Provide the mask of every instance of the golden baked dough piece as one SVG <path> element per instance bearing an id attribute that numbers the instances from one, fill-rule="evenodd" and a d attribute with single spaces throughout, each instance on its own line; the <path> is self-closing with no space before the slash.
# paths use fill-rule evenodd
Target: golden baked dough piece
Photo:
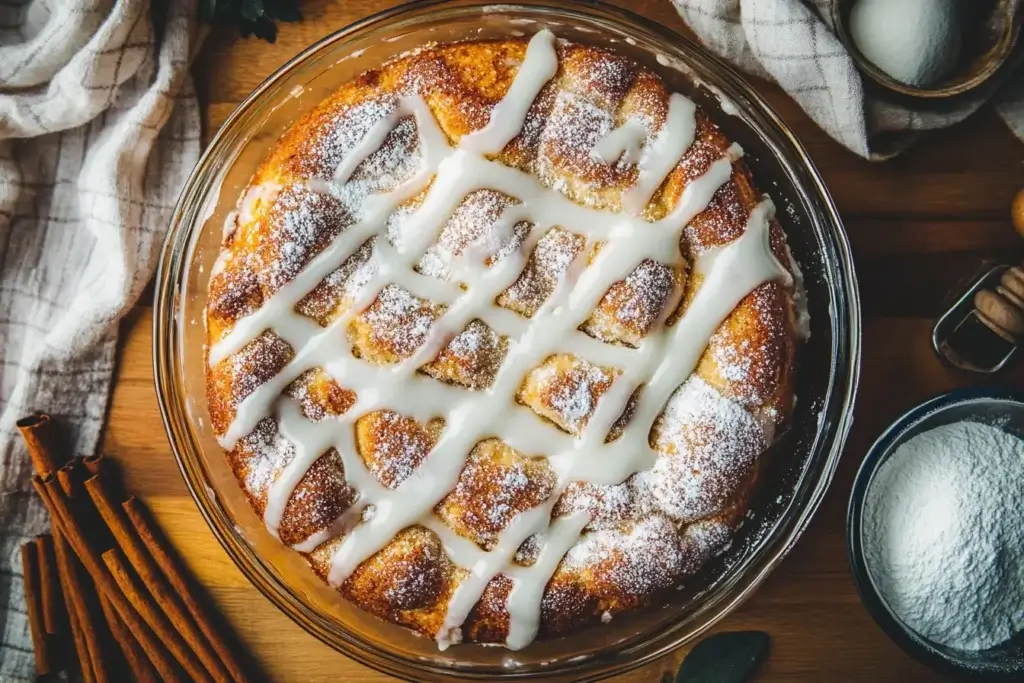
<path id="1" fill-rule="evenodd" d="M 465 577 L 466 572 L 450 562 L 437 535 L 422 527 L 410 527 L 397 535 L 384 549 L 362 565 L 340 586 L 342 594 L 364 609 L 384 619 L 426 633 L 436 633 L 443 621 L 447 604 L 456 585 Z M 323 544 L 310 554 L 309 560 L 313 570 L 326 580 L 330 565 L 330 557 L 338 541 L 332 540 Z"/>
<path id="2" fill-rule="evenodd" d="M 287 545 L 295 545 L 316 534 L 331 529 L 336 520 L 355 502 L 359 494 L 346 483 L 342 458 L 335 449 L 329 449 L 317 458 L 302 478 L 288 501 L 278 532 L 280 539 Z M 267 418 L 259 423 L 253 432 L 241 440 L 228 456 L 231 465 L 257 513 L 263 515 L 266 510 L 270 487 L 295 455 L 294 445 L 280 434 L 274 420 Z"/>
<path id="3" fill-rule="evenodd" d="M 620 373 L 618 369 L 598 366 L 568 354 L 559 354 L 550 357 L 527 376 L 516 399 L 532 409 L 539 415 L 551 421 L 563 430 L 577 436 L 581 436 L 600 399 Z"/>
<path id="4" fill-rule="evenodd" d="M 693 375 L 677 390 L 651 431 L 650 443 L 660 455 L 653 467 L 613 486 L 570 482 L 552 508 L 556 518 L 584 510 L 592 515 L 579 542 L 565 555 L 543 593 L 539 637 L 555 637 L 648 605 L 683 581 L 727 545 L 762 471 L 761 456 L 790 414 L 798 339 L 793 291 L 770 281 L 747 295 L 714 334 Z M 254 174 L 210 285 L 207 326 L 210 345 L 225 337 L 239 320 L 257 310 L 334 239 L 359 220 L 361 202 L 374 193 L 391 191 L 414 175 L 421 153 L 415 119 L 405 116 L 344 184 L 328 194 L 318 189 L 377 122 L 395 109 L 399 94 L 421 95 L 451 144 L 488 124 L 492 108 L 505 96 L 528 49 L 526 38 L 431 46 L 363 74 L 341 88 L 283 135 Z M 622 211 L 623 193 L 637 183 L 637 166 L 623 161 L 607 164 L 590 154 L 599 138 L 632 117 L 654 133 L 665 124 L 671 94 L 657 74 L 610 50 L 560 41 L 558 72 L 532 103 L 521 131 L 494 159 L 531 175 L 579 205 L 612 212 Z M 605 343 L 637 348 L 661 319 L 677 320 L 703 282 L 693 266 L 706 251 L 738 239 L 761 196 L 742 160 L 733 162 L 732 176 L 681 234 L 679 252 L 645 260 L 609 290 L 580 330 Z M 375 615 L 433 636 L 441 628 L 452 593 L 467 574 L 449 559 L 437 532 L 415 525 L 400 533 L 340 585 L 341 594 Z M 473 447 L 455 487 L 435 508 L 438 524 L 488 550 L 517 513 L 549 502 L 557 480 L 543 453 L 521 453 L 491 438 Z M 550 356 L 523 378 L 516 400 L 569 435 L 583 434 L 599 400 L 623 371 L 578 358 L 570 350 Z M 306 556 L 325 581 L 344 532 L 331 524 L 345 509 L 373 515 L 346 482 L 343 459 L 333 450 L 318 459 L 289 501 L 278 533 L 290 545 L 326 530 L 332 537 Z M 457 282 L 445 259 L 483 241 L 488 247 L 487 267 L 515 256 L 535 226 L 524 220 L 500 235 L 494 226 L 519 199 L 485 187 L 464 196 L 416 268 L 424 276 Z M 354 318 L 345 332 L 359 358 L 376 365 L 392 366 L 416 352 L 445 307 L 391 283 Z M 418 469 L 445 427 L 387 410 L 359 416 L 355 428 L 358 457 L 381 486 L 393 489 Z M 242 400 L 283 368 L 297 352 L 270 329 L 235 355 L 209 368 L 208 395 L 215 432 L 225 434 Z M 496 299 L 497 304 L 525 318 L 535 315 L 570 269 L 603 247 L 555 225 L 526 257 L 519 278 Z M 325 330 L 347 312 L 378 267 L 371 253 L 376 240 L 393 240 L 425 198 L 424 192 L 395 209 L 383 234 L 371 238 L 303 297 L 294 310 Z M 513 342 L 474 319 L 418 372 L 466 391 L 485 391 L 492 385 Z M 266 509 L 268 489 L 295 455 L 269 416 L 229 454 L 236 473 L 259 515 Z M 731 141 L 698 109 L 694 142 L 654 194 L 642 215 L 651 222 L 667 216 L 689 186 L 727 154 Z M 329 421 L 358 405 L 357 393 L 319 367 L 292 382 L 281 401 L 295 401 L 309 421 Z M 461 629 L 465 642 L 503 642 L 510 631 L 506 603 L 513 582 L 501 573 L 491 581 Z M 771 223 L 771 247 L 778 261 L 791 268 L 782 228 Z M 531 537 L 515 556 L 517 565 L 531 566 L 542 541 Z M 632 402 L 607 438 L 616 439 L 632 412 Z M 682 293 L 678 311 L 668 310 L 674 290 Z"/>
<path id="5" fill-rule="evenodd" d="M 552 493 L 557 479 L 544 458 L 527 458 L 496 439 L 489 439 L 478 444 L 471 453 L 455 487 L 436 508 L 437 514 L 450 527 L 460 535 L 472 540 L 486 550 L 492 550 L 499 535 L 517 515 L 546 502 Z"/>
<path id="6" fill-rule="evenodd" d="M 409 477 L 422 462 L 436 441 L 443 427 L 443 421 L 437 420 L 422 424 L 411 418 L 389 411 L 377 411 L 359 418 L 355 425 L 357 448 L 367 469 L 383 485 L 392 489 L 396 488 Z"/>

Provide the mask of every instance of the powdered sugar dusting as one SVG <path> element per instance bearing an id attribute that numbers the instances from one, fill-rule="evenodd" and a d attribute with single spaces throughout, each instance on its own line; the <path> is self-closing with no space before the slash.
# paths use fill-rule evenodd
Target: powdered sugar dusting
<path id="1" fill-rule="evenodd" d="M 554 227 L 539 240 L 524 269 L 514 284 L 499 297 L 498 303 L 529 317 L 535 314 L 547 298 L 554 290 L 559 280 L 565 273 L 573 260 L 583 248 L 586 242 L 583 237 Z"/>
<path id="2" fill-rule="evenodd" d="M 712 355 L 718 367 L 719 374 L 723 379 L 733 382 L 744 382 L 749 379 L 752 363 L 750 343 L 749 339 L 742 339 L 736 345 L 726 344 L 712 346 Z"/>
<path id="3" fill-rule="evenodd" d="M 412 526 L 398 533 L 390 544 L 372 560 L 364 564 L 353 578 L 356 590 L 348 594 L 356 601 L 379 615 L 411 626 L 415 624 L 415 612 L 435 606 L 443 599 L 451 583 L 459 579 L 459 570 L 454 569 L 435 533 L 418 526 Z M 410 612 L 411 621 L 404 618 L 406 610 Z"/>
<path id="4" fill-rule="evenodd" d="M 600 139 L 614 128 L 614 118 L 611 113 L 596 106 L 584 98 L 567 91 L 560 91 L 556 97 L 554 106 L 541 137 L 537 168 L 538 174 L 557 189 L 571 196 L 576 193 L 568 192 L 568 188 L 563 185 L 566 167 L 576 174 L 598 174 L 607 169 L 606 165 L 593 159 L 590 152 Z"/>
<path id="5" fill-rule="evenodd" d="M 294 445 L 279 433 L 276 422 L 271 418 L 266 418 L 259 423 L 254 431 L 240 441 L 237 449 L 238 453 L 246 455 L 243 483 L 248 494 L 257 500 L 265 501 L 267 491 L 279 473 L 295 455 Z"/>
<path id="6" fill-rule="evenodd" d="M 635 348 L 650 330 L 661 314 L 679 278 L 672 267 L 646 259 L 622 281 L 613 285 L 583 328 L 587 333 L 604 341 L 624 343 Z"/>
<path id="7" fill-rule="evenodd" d="M 449 345 L 449 350 L 459 356 L 476 356 L 496 346 L 497 340 L 497 335 L 480 321 L 474 319 L 465 331 L 456 336 Z"/>
<path id="8" fill-rule="evenodd" d="M 766 448 L 764 432 L 753 416 L 737 404 L 727 399 L 697 376 L 692 376 L 672 397 L 654 429 L 657 448 L 662 453 L 651 470 L 638 474 L 638 480 L 651 494 L 661 509 L 673 518 L 687 522 L 707 517 L 721 512 L 743 486 L 752 472 L 755 458 Z"/>
<path id="9" fill-rule="evenodd" d="M 332 191 L 352 214 L 358 218 L 362 218 L 365 207 L 365 198 L 372 194 L 390 191 L 413 176 L 419 164 L 418 137 L 414 120 L 410 118 L 403 118 L 386 138 L 384 144 L 357 167 L 348 181 L 341 185 L 336 182 L 331 183 Z"/>
<path id="10" fill-rule="evenodd" d="M 291 545 L 302 541 L 316 533 L 330 528 L 338 519 L 358 498 L 358 493 L 349 486 L 345 478 L 343 462 L 338 452 L 332 448 L 322 455 L 307 471 L 288 502 L 279 532 L 282 542 Z"/>
<path id="11" fill-rule="evenodd" d="M 437 585 L 447 579 L 443 574 L 441 568 L 445 566 L 447 559 L 438 545 L 433 543 L 424 543 L 419 546 L 419 553 L 409 558 L 400 558 L 392 564 L 392 574 L 393 580 L 388 583 L 383 592 L 384 597 L 398 609 L 414 607 L 423 600 L 424 596 L 428 596 L 436 592 Z"/>
<path id="12" fill-rule="evenodd" d="M 437 243 L 429 248 L 422 258 L 418 268 L 421 273 L 442 279 L 450 279 L 447 258 L 460 256 L 471 243 L 483 253 L 491 255 L 485 260 L 489 265 L 504 259 L 519 247 L 529 230 L 529 224 L 521 221 L 515 225 L 511 236 L 506 238 L 494 229 L 503 211 L 520 202 L 499 192 L 484 189 L 475 191 L 466 196 L 447 222 L 441 233 Z"/>
<path id="13" fill-rule="evenodd" d="M 325 327 L 345 310 L 350 302 L 354 301 L 363 288 L 377 272 L 379 265 L 373 254 L 373 246 L 377 237 L 373 237 L 361 246 L 340 266 L 325 277 L 323 281 L 299 302 L 295 308 L 298 313 L 315 319 L 320 325 Z"/>
<path id="14" fill-rule="evenodd" d="M 711 559 L 726 551 L 731 543 L 732 532 L 729 525 L 723 521 L 716 519 L 708 519 L 696 522 L 688 526 L 683 533 L 683 550 L 686 560 L 684 570 L 686 574 L 693 574 Z"/>
<path id="15" fill-rule="evenodd" d="M 599 485 L 583 482 L 570 482 L 554 510 L 554 516 L 563 516 L 582 511 L 590 513 L 592 518 L 586 529 L 595 529 L 610 526 L 616 526 L 625 521 L 640 519 L 650 514 L 651 508 L 648 498 L 637 491 L 636 476 L 619 485 Z"/>
<path id="16" fill-rule="evenodd" d="M 249 253 L 229 257 L 230 252 L 222 251 L 217 263 L 218 267 L 211 277 L 208 308 L 208 314 L 212 319 L 229 322 L 253 313 L 265 301 L 258 272 L 259 264 L 253 254 Z"/>
<path id="17" fill-rule="evenodd" d="M 471 453 L 454 489 L 437 507 L 437 511 L 450 526 L 470 536 L 486 550 L 490 550 L 497 541 L 497 536 L 517 514 L 541 504 L 549 497 L 555 484 L 555 477 L 544 459 L 531 459 L 515 453 L 494 440 L 480 445 Z"/>
<path id="18" fill-rule="evenodd" d="M 312 422 L 320 422 L 328 418 L 344 414 L 356 401 L 355 392 L 343 388 L 320 368 L 314 368 L 300 375 L 285 391 L 286 395 L 298 401 L 304 416 Z"/>
<path id="19" fill-rule="evenodd" d="M 637 74 L 637 65 L 626 57 L 610 52 L 598 52 L 589 54 L 585 67 L 578 72 L 579 80 L 569 85 L 576 91 L 592 97 L 597 104 L 605 109 L 614 109 L 616 105 L 627 93 Z"/>
<path id="20" fill-rule="evenodd" d="M 445 349 L 443 349 L 434 361 L 423 367 L 423 371 L 431 376 L 473 389 L 482 389 L 491 385 L 504 357 L 507 352 L 508 341 L 500 336 L 479 319 L 473 319 L 465 329 L 454 337 Z"/>
<path id="21" fill-rule="evenodd" d="M 334 180 L 334 172 L 345 158 L 378 122 L 391 115 L 398 108 L 398 99 L 392 95 L 385 95 L 342 107 L 333 114 L 328 122 L 318 127 L 318 134 L 303 141 L 301 151 L 295 158 L 298 173 L 306 177 L 329 181 Z M 371 191 L 367 185 L 358 186 L 359 182 L 376 184 L 380 187 L 395 180 L 410 163 L 401 157 L 415 156 L 418 142 L 414 122 L 410 119 L 404 119 L 387 138 L 381 148 L 363 162 L 352 176 L 357 186 L 352 188 L 354 193 L 359 189 Z"/>
<path id="22" fill-rule="evenodd" d="M 286 342 L 271 331 L 266 331 L 231 357 L 224 361 L 229 370 L 228 375 L 232 405 L 236 405 L 276 374 L 294 355 L 294 351 Z"/>
<path id="23" fill-rule="evenodd" d="M 684 573 L 687 566 L 687 557 L 675 526 L 664 516 L 652 516 L 635 524 L 627 531 L 609 529 L 590 532 L 564 556 L 562 570 L 575 573 L 586 572 L 596 574 L 626 595 L 650 595 L 675 584 Z"/>
<path id="24" fill-rule="evenodd" d="M 332 195 L 312 190 L 306 183 L 296 183 L 282 189 L 269 213 L 269 229 L 274 238 L 270 243 L 276 246 L 276 251 L 270 259 L 268 266 L 270 290 L 275 290 L 290 280 L 341 231 L 353 222 L 350 212 Z"/>
<path id="25" fill-rule="evenodd" d="M 616 307 L 616 315 L 622 320 L 635 325 L 646 332 L 661 312 L 662 306 L 672 288 L 673 280 L 673 273 L 671 268 L 646 259 L 624 280 L 626 287 L 634 296 L 624 297 L 620 305 Z"/>
<path id="26" fill-rule="evenodd" d="M 442 309 L 428 301 L 415 296 L 399 286 L 391 284 L 383 288 L 374 302 L 368 309 L 361 314 L 353 324 L 354 329 L 366 325 L 371 344 L 361 344 L 357 341 L 357 347 L 366 355 L 370 355 L 367 350 L 374 347 L 381 347 L 386 351 L 384 360 L 393 361 L 393 357 L 406 358 L 412 355 L 418 347 L 424 343 L 431 324 Z"/>
<path id="27" fill-rule="evenodd" d="M 766 373 L 765 367 L 770 364 L 758 361 L 768 355 L 768 350 L 763 346 L 754 344 L 749 338 L 731 339 L 720 333 L 718 338 L 713 338 L 709 348 L 719 377 L 728 383 L 745 405 L 752 406 L 760 406 L 767 400 L 761 395 L 760 388 L 769 382 L 771 378 L 760 376 Z"/>
<path id="28" fill-rule="evenodd" d="M 603 368 L 587 363 L 580 370 L 559 377 L 555 384 L 555 389 L 549 398 L 550 405 L 570 432 L 579 435 L 596 406 L 597 399 L 610 385 L 614 378 L 613 374 Z"/>
<path id="29" fill-rule="evenodd" d="M 620 370 L 601 367 L 569 355 L 561 354 L 548 359 L 543 365 L 531 372 L 518 395 L 518 400 L 534 409 L 537 414 L 552 420 L 562 429 L 576 436 L 581 435 L 600 398 L 609 388 Z"/>
<path id="30" fill-rule="evenodd" d="M 530 566 L 534 564 L 539 554 L 547 539 L 545 533 L 541 532 L 533 535 L 526 539 L 517 551 L 514 559 L 516 563 L 522 566 Z"/>
<path id="31" fill-rule="evenodd" d="M 359 438 L 359 450 L 369 470 L 385 487 L 396 488 L 410 476 L 425 458 L 435 440 L 435 430 L 430 430 L 411 419 L 390 411 L 378 411 L 360 419 L 357 431 Z"/>

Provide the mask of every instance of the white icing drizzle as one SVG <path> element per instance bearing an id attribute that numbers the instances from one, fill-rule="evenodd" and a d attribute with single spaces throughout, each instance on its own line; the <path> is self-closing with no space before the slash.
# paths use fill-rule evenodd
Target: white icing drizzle
<path id="1" fill-rule="evenodd" d="M 549 580 L 557 568 L 562 558 L 578 540 L 583 529 L 591 518 L 587 513 L 575 513 L 553 521 L 546 536 L 545 543 L 533 565 L 527 568 L 515 566 L 509 568 L 509 574 L 515 583 L 509 595 L 506 607 L 510 616 L 509 629 L 506 644 L 509 649 L 518 650 L 530 644 L 536 636 L 540 621 L 543 594 Z"/>
<path id="2" fill-rule="evenodd" d="M 267 182 L 252 187 L 248 190 L 240 203 L 238 214 L 238 220 L 240 224 L 245 224 L 249 222 L 253 219 L 253 210 L 258 203 L 270 203 L 281 189 L 279 184 L 272 182 Z"/>
<path id="3" fill-rule="evenodd" d="M 620 160 L 625 164 L 634 164 L 639 161 L 644 144 L 647 138 L 647 131 L 643 124 L 637 119 L 628 119 L 624 124 L 612 130 L 595 144 L 591 151 L 591 157 L 607 165 L 611 165 Z"/>
<path id="4" fill-rule="evenodd" d="M 333 174 L 333 178 L 336 183 L 343 184 L 347 182 L 358 167 L 363 162 L 383 145 L 385 140 L 398 123 L 403 113 L 403 107 L 400 106 L 374 124 L 364 136 L 344 158 Z"/>
<path id="5" fill-rule="evenodd" d="M 222 229 L 222 244 L 227 244 L 237 228 L 239 219 L 239 212 L 236 210 L 232 210 L 226 215 Z"/>
<path id="6" fill-rule="evenodd" d="M 345 230 L 290 281 L 285 284 L 256 312 L 237 321 L 229 333 L 210 348 L 209 361 L 213 366 L 233 354 L 270 327 L 270 323 L 290 314 L 294 305 L 369 238 L 377 234 L 389 215 L 402 203 L 414 197 L 428 185 L 441 162 L 450 152 L 446 139 L 438 127 L 428 106 L 420 97 L 405 97 L 399 101 L 399 110 L 415 116 L 419 133 L 422 159 L 421 167 L 415 175 L 390 192 L 371 196 L 364 200 L 362 220 Z M 422 276 L 418 282 L 425 287 L 434 287 L 437 281 Z M 376 295 L 374 291 L 366 303 L 371 303 Z M 360 155 L 362 151 L 358 145 L 354 152 Z M 302 320 L 301 316 L 291 316 L 296 320 Z"/>
<path id="7" fill-rule="evenodd" d="M 638 168 L 639 172 L 636 185 L 623 193 L 622 201 L 624 210 L 637 216 L 644 210 L 653 195 L 693 142 L 695 138 L 696 126 L 696 105 L 683 95 L 676 93 L 671 95 L 665 123 L 654 139 L 648 142 L 639 161 Z"/>
<path id="8" fill-rule="evenodd" d="M 270 486 L 264 518 L 270 532 L 277 535 L 287 502 L 311 465 L 331 447 L 341 455 L 347 482 L 360 497 L 333 525 L 293 547 L 307 553 L 339 532 L 345 533 L 330 562 L 328 583 L 339 587 L 357 567 L 408 526 L 420 524 L 436 532 L 453 562 L 470 573 L 454 592 L 437 638 L 440 648 L 461 641 L 461 626 L 491 580 L 503 573 L 514 583 L 506 606 L 511 616 L 507 647 L 524 648 L 537 635 L 544 587 L 591 518 L 583 512 L 552 520 L 551 511 L 567 485 L 575 480 L 614 485 L 651 466 L 656 456 L 648 442 L 650 429 L 673 392 L 690 376 L 713 333 L 741 299 L 766 280 L 791 278 L 771 252 L 768 229 L 774 208 L 767 198 L 753 210 L 741 238 L 701 256 L 695 269 L 704 279 L 682 317 L 670 328 L 664 324 L 683 296 L 676 286 L 653 329 L 636 350 L 603 343 L 578 331 L 613 284 L 626 278 L 644 259 L 660 260 L 677 253 L 680 233 L 730 179 L 732 163 L 743 152 L 736 146 L 688 185 L 670 215 L 654 223 L 579 206 L 532 176 L 489 159 L 521 130 L 531 102 L 558 69 L 553 33 L 536 33 L 509 91 L 492 112 L 488 126 L 464 137 L 454 150 L 420 96 L 404 96 L 341 161 L 332 182 L 314 189 L 335 192 L 380 145 L 403 116 L 416 116 L 422 164 L 414 176 L 391 191 L 366 198 L 358 222 L 341 233 L 301 271 L 210 349 L 211 366 L 226 360 L 269 328 L 297 351 L 281 371 L 242 400 L 220 444 L 230 450 L 268 414 L 277 417 L 281 436 L 295 445 L 295 454 Z M 558 482 L 546 502 L 513 517 L 489 553 L 456 533 L 433 514 L 433 508 L 452 490 L 474 445 L 491 436 L 526 454 L 547 453 Z M 581 438 L 574 438 L 541 420 L 513 399 L 525 375 L 552 354 L 567 348 L 593 364 L 624 369 L 600 399 Z M 352 320 L 370 305 L 389 282 L 449 307 L 429 327 L 425 341 L 404 361 L 382 368 L 354 358 L 345 332 Z M 481 188 L 497 190 L 520 201 L 506 209 L 493 228 L 502 244 L 518 221 L 534 223 L 521 248 L 487 268 L 482 261 L 491 254 L 483 243 L 469 245 L 460 255 L 441 254 L 458 284 L 418 275 L 413 269 L 465 196 Z M 359 458 L 353 428 L 359 416 L 385 408 L 421 421 L 442 415 L 446 425 L 433 448 L 409 477 L 392 490 L 382 486 Z M 588 267 L 584 248 L 530 321 L 497 306 L 493 300 L 516 280 L 541 237 L 556 225 L 606 244 Z M 473 393 L 416 373 L 475 317 L 512 340 L 491 387 Z M 623 195 L 630 212 L 638 215 L 692 143 L 695 129 L 693 103 L 681 95 L 672 95 L 666 123 L 640 156 L 638 184 Z M 324 329 L 294 311 L 296 303 L 375 234 L 372 258 L 378 267 L 344 314 Z M 316 366 L 356 393 L 356 403 L 343 415 L 315 423 L 304 418 L 296 402 L 281 394 L 300 374 Z M 608 163 L 639 149 L 639 134 L 629 121 L 599 142 L 594 152 Z M 389 214 L 430 185 L 423 203 L 401 224 L 393 246 L 382 235 Z M 605 438 L 636 388 L 645 385 L 630 422 L 617 440 L 605 444 Z M 529 537 L 544 532 L 545 542 L 531 567 L 514 565 L 515 553 Z M 362 514 L 372 504 L 374 515 Z"/>
<path id="9" fill-rule="evenodd" d="M 520 132 L 530 107 L 543 87 L 557 73 L 558 65 L 554 34 L 548 28 L 536 33 L 529 43 L 524 61 L 505 96 L 492 110 L 488 124 L 484 128 L 464 136 L 460 142 L 461 148 L 482 154 L 496 154 Z"/>

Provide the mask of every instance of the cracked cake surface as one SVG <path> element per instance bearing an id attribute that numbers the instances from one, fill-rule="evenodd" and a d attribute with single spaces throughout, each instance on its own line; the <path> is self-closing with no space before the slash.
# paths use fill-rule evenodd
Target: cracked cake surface
<path id="1" fill-rule="evenodd" d="M 313 570 L 346 598 L 377 616 L 434 637 L 442 648 L 457 642 L 498 643 L 516 649 L 650 606 L 728 546 L 762 472 L 764 455 L 791 413 L 799 328 L 789 251 L 769 198 L 759 192 L 739 150 L 703 112 L 651 70 L 609 49 L 562 41 L 546 30 L 529 37 L 430 45 L 357 76 L 301 119 L 269 151 L 229 219 L 220 259 L 210 280 L 207 310 L 207 396 L 213 425 L 240 485 L 272 534 L 305 556 Z"/>

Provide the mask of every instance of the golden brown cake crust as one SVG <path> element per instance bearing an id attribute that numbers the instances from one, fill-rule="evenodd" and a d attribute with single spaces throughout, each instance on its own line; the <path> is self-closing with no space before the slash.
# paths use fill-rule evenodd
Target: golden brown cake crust
<path id="1" fill-rule="evenodd" d="M 540 637 L 554 637 L 646 605 L 685 579 L 725 546 L 744 513 L 762 466 L 760 457 L 791 412 L 797 336 L 793 291 L 770 281 L 746 296 L 712 338 L 693 376 L 680 391 L 687 400 L 681 410 L 667 410 L 652 430 L 651 443 L 662 456 L 655 467 L 614 486 L 571 483 L 553 509 L 555 517 L 584 509 L 594 515 L 581 541 L 563 559 L 543 594 Z M 370 193 L 392 189 L 414 172 L 418 146 L 414 120 L 404 118 L 381 147 L 357 169 L 340 199 L 311 187 L 310 179 L 329 181 L 344 155 L 402 92 L 421 94 L 450 142 L 487 124 L 491 109 L 505 95 L 525 55 L 527 38 L 433 46 L 365 73 L 340 89 L 286 132 L 256 171 L 225 244 L 221 263 L 210 284 L 207 324 L 209 344 L 217 343 L 242 318 L 256 310 L 354 221 L 358 201 Z M 623 191 L 636 183 L 636 165 L 597 162 L 589 153 L 602 126 L 640 116 L 656 131 L 665 121 L 670 93 L 658 75 L 607 49 L 558 42 L 559 72 L 534 101 L 522 132 L 495 158 L 533 175 L 574 202 L 596 209 L 620 211 Z M 377 616 L 433 636 L 441 627 L 450 595 L 467 572 L 451 563 L 436 533 L 419 526 L 406 529 L 346 579 L 341 594 Z M 440 521 L 487 550 L 514 515 L 550 497 L 554 478 L 544 459 L 491 439 L 475 446 L 456 488 L 434 509 Z M 684 283 L 683 310 L 701 284 L 700 276 L 679 265 L 678 255 L 666 255 L 665 263 L 646 262 L 610 290 L 581 330 L 605 342 L 635 346 L 649 331 L 675 284 Z M 320 456 L 289 500 L 279 532 L 285 544 L 297 544 L 319 532 L 331 537 L 307 555 L 313 569 L 326 579 L 331 554 L 344 532 L 334 521 L 360 497 L 346 482 L 339 454 L 332 450 Z M 516 400 L 570 434 L 578 434 L 618 372 L 565 354 L 551 357 L 524 379 Z M 411 356 L 444 308 L 395 287 L 357 316 L 347 332 L 355 353 L 368 362 L 385 365 Z M 356 439 L 363 462 L 383 487 L 398 487 L 426 456 L 444 425 L 383 411 L 358 418 Z M 208 369 L 207 396 L 215 432 L 225 433 L 240 402 L 287 364 L 297 352 L 269 329 L 239 352 Z M 745 164 L 736 160 L 730 179 L 683 232 L 680 251 L 686 263 L 739 237 L 760 195 Z M 439 380 L 474 391 L 489 386 L 509 342 L 476 320 L 422 371 Z M 579 250 L 600 248 L 573 233 L 555 230 L 542 240 L 516 284 L 498 299 L 501 306 L 530 317 L 553 288 L 553 280 Z M 233 468 L 258 515 L 265 512 L 269 487 L 295 453 L 269 417 L 228 454 Z M 698 109 L 696 139 L 647 206 L 643 217 L 656 221 L 674 208 L 684 189 L 726 154 L 731 141 Z M 367 244 L 301 300 L 296 310 L 324 328 L 345 311 L 371 263 Z M 285 392 L 309 421 L 329 420 L 351 408 L 355 396 L 319 368 L 302 374 Z M 480 235 L 515 198 L 485 189 L 466 198 L 439 238 L 454 254 Z M 462 628 L 467 642 L 502 642 L 509 632 L 506 599 L 513 583 L 503 574 L 492 580 Z M 771 224 L 771 249 L 782 264 L 790 264 L 781 226 Z M 527 566 L 535 559 L 536 538 L 522 546 L 516 562 Z M 428 252 L 419 268 L 425 275 L 446 276 Z M 524 222 L 503 249 L 513 251 L 532 226 Z M 422 196 L 396 211 L 396 221 L 416 207 Z"/>

